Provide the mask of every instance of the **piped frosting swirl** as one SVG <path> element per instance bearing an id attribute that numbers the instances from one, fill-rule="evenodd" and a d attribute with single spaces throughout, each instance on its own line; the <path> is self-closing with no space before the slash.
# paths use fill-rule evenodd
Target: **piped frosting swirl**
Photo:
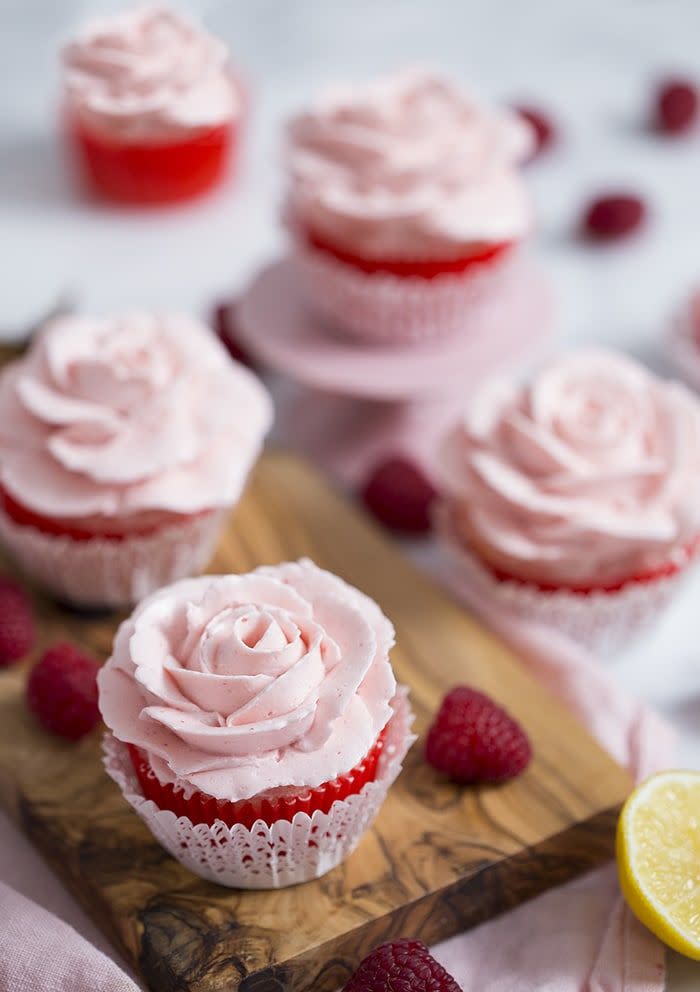
<path id="1" fill-rule="evenodd" d="M 683 385 L 660 380 L 628 357 L 608 351 L 583 351 L 550 364 L 524 386 L 496 381 L 487 384 L 474 398 L 461 421 L 451 432 L 442 451 L 439 473 L 450 511 L 451 523 L 462 540 L 492 565 L 520 579 L 571 586 L 596 585 L 627 579 L 669 564 L 699 534 L 700 510 L 697 494 L 700 483 L 700 403 Z"/>
<path id="2" fill-rule="evenodd" d="M 99 674 L 100 706 L 105 722 L 119 740 L 142 748 L 159 780 L 233 802 L 276 789 L 315 787 L 351 770 L 367 754 L 390 718 L 396 684 L 388 657 L 395 636 L 392 625 L 373 601 L 338 578 L 305 560 L 259 569 L 246 575 L 208 576 L 179 582 L 144 601 L 118 631 L 111 657 Z"/>
<path id="3" fill-rule="evenodd" d="M 232 504 L 237 498 L 272 420 L 272 406 L 268 394 L 256 377 L 241 365 L 233 362 L 208 328 L 183 315 L 134 312 L 107 317 L 69 316 L 52 321 L 40 334 L 26 355 L 0 372 L 0 485 L 15 500 L 36 513 L 54 519 L 88 520 L 95 518 L 128 522 L 146 513 L 190 514 Z"/>
<path id="4" fill-rule="evenodd" d="M 176 138 L 186 132 L 218 126 L 237 118 L 240 107 L 239 92 L 230 68 L 226 45 L 181 16 L 163 6 L 148 5 L 90 22 L 63 50 L 65 88 L 70 109 L 93 128 L 123 140 L 146 141 Z"/>

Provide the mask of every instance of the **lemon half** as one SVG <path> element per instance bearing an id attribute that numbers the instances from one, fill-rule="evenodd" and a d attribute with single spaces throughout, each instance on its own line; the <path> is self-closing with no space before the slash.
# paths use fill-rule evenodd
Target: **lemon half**
<path id="1" fill-rule="evenodd" d="M 623 807 L 618 824 L 617 837 L 617 859 L 621 888 L 630 907 L 639 920 L 668 946 L 688 957 L 700 960 L 700 772 L 684 771 L 667 771 L 651 777 L 633 792 Z"/>

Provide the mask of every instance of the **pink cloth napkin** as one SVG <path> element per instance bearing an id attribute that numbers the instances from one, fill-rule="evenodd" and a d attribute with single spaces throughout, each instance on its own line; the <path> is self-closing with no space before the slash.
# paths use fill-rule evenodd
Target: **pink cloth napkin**
<path id="1" fill-rule="evenodd" d="M 467 992 L 662 992 L 665 980 L 665 955 L 661 944 L 638 923 L 621 901 L 613 865 L 551 892 L 479 928 L 438 945 L 433 951 Z M 72 901 L 60 890 L 22 840 L 0 819 L 0 835 L 6 832 L 5 859 L 0 858 L 0 877 L 23 890 L 24 895 L 0 881 L 0 992 L 136 992 L 137 986 L 117 963 L 97 948 L 104 945 Z M 621 764 L 627 765 L 638 779 L 667 764 L 672 752 L 672 732 L 647 707 L 629 698 L 603 669 L 564 638 L 523 622 L 506 621 L 487 603 L 470 601 L 462 590 L 457 590 L 473 609 L 516 650 L 535 676 L 547 684 Z M 65 922 L 65 918 L 90 935 L 90 941 Z M 57 916 L 26 897 L 53 907 Z"/>
<path id="2" fill-rule="evenodd" d="M 119 966 L 59 918 L 4 884 L 0 882 L 0 911 L 3 920 L 0 950 L 0 988 L 5 992 L 136 992 L 137 987 Z"/>

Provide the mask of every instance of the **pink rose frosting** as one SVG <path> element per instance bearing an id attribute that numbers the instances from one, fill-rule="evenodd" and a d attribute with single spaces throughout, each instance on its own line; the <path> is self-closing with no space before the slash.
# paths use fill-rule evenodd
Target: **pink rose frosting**
<path id="1" fill-rule="evenodd" d="M 524 387 L 494 381 L 483 388 L 446 441 L 439 466 L 451 522 L 459 537 L 491 564 L 518 578 L 571 586 L 621 581 L 672 562 L 700 531 L 700 403 L 680 384 L 661 381 L 631 359 L 605 350 L 574 353 L 546 367 Z"/>
<path id="2" fill-rule="evenodd" d="M 408 70 L 363 87 L 342 87 L 327 94 L 313 109 L 291 120 L 288 137 L 291 183 L 288 210 L 291 225 L 325 237 L 335 245 L 370 259 L 453 258 L 481 243 L 501 243 L 521 238 L 530 229 L 532 218 L 530 202 L 516 167 L 531 152 L 533 137 L 529 125 L 509 111 L 487 111 L 449 80 L 425 71 Z"/>
<path id="3" fill-rule="evenodd" d="M 315 787 L 351 770 L 367 754 L 391 716 L 396 684 L 387 655 L 394 642 L 394 628 L 373 601 L 335 576 L 305 560 L 256 570 L 246 575 L 206 576 L 176 583 L 145 600 L 118 630 L 112 655 L 98 676 L 100 707 L 104 720 L 117 739 L 143 748 L 158 779 L 234 802 L 278 788 Z"/>
<path id="4" fill-rule="evenodd" d="M 92 126 L 113 136 L 137 140 L 159 139 L 191 130 L 221 125 L 238 117 L 240 102 L 238 88 L 231 73 L 226 45 L 168 8 L 154 5 L 140 7 L 92 22 L 63 50 L 65 84 L 69 106 Z"/>
<path id="5" fill-rule="evenodd" d="M 27 354 L 0 372 L 0 486 L 19 502 L 36 513 L 56 519 L 129 518 L 154 511 L 186 515 L 235 503 L 272 420 L 272 405 L 266 390 L 251 372 L 231 360 L 211 330 L 188 316 L 129 313 L 110 317 L 67 316 L 53 321 L 40 333 Z"/>

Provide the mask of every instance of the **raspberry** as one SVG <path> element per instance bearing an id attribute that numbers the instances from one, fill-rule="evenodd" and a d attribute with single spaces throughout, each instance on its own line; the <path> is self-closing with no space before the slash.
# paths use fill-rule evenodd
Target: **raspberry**
<path id="1" fill-rule="evenodd" d="M 408 534 L 421 534 L 431 530 L 430 508 L 437 495 L 431 483 L 413 463 L 402 457 L 391 457 L 377 466 L 366 481 L 362 490 L 363 502 L 376 518 L 391 529 Z"/>
<path id="2" fill-rule="evenodd" d="M 513 110 L 523 118 L 533 128 L 535 139 L 535 145 L 530 160 L 537 158 L 552 145 L 556 138 L 556 128 L 552 119 L 540 109 L 529 105 L 514 105 Z"/>
<path id="3" fill-rule="evenodd" d="M 597 198 L 589 204 L 583 215 L 582 228 L 585 234 L 592 239 L 603 241 L 614 240 L 627 236 L 640 227 L 646 217 L 646 207 L 644 201 L 637 196 L 625 193 L 614 193 Z"/>
<path id="4" fill-rule="evenodd" d="M 502 782 L 515 777 L 526 768 L 531 758 L 531 746 L 522 728 L 509 714 L 486 695 L 474 689 L 462 686 L 454 689 L 446 695 L 435 720 L 428 732 L 426 744 L 426 759 L 434 768 L 460 783 Z"/>
<path id="5" fill-rule="evenodd" d="M 234 306 L 230 302 L 216 305 L 213 310 L 212 317 L 212 322 L 216 335 L 234 360 L 239 362 L 249 368 L 254 369 L 255 365 L 252 359 L 237 340 Z"/>
<path id="6" fill-rule="evenodd" d="M 97 678 L 98 666 L 94 660 L 70 643 L 60 643 L 49 648 L 31 672 L 27 687 L 27 700 L 29 707 L 35 714 L 44 727 L 53 733 L 71 740 L 78 740 L 90 732 L 99 722 Z"/>
<path id="7" fill-rule="evenodd" d="M 460 987 L 452 977 L 435 959 L 421 940 L 401 939 L 378 946 L 365 958 L 342 992 L 461 992 Z"/>
<path id="8" fill-rule="evenodd" d="M 694 84 L 688 80 L 676 78 L 662 81 L 659 85 L 655 96 L 654 123 L 657 130 L 665 134 L 677 135 L 687 132 L 694 124 L 698 115 L 698 92 Z"/>
<path id="9" fill-rule="evenodd" d="M 29 598 L 21 587 L 8 577 L 0 577 L 0 668 L 19 660 L 30 652 L 34 644 L 35 633 L 32 607 Z"/>

